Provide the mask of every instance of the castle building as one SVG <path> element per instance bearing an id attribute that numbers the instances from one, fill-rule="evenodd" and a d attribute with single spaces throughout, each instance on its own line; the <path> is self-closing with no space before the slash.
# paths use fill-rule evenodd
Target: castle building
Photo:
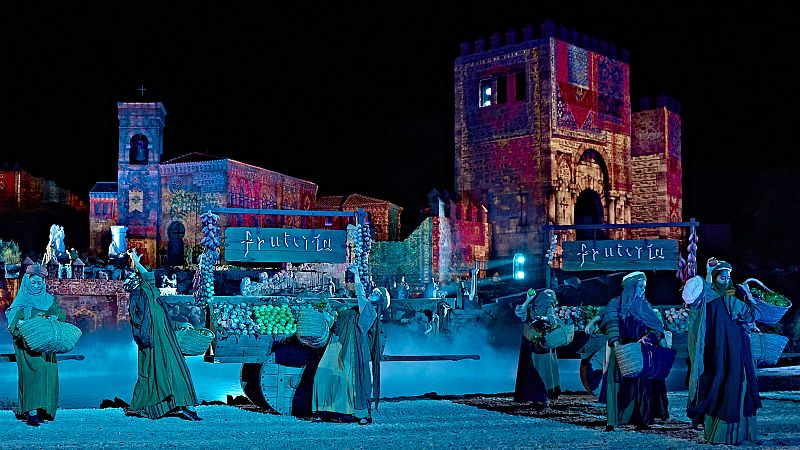
<path id="1" fill-rule="evenodd" d="M 527 254 L 532 261 L 543 261 L 547 239 L 541 227 L 546 224 L 583 224 L 681 221 L 681 120 L 677 103 L 661 95 L 652 109 L 647 103 L 642 111 L 632 112 L 630 96 L 630 70 L 627 52 L 595 38 L 544 21 L 537 36 L 533 27 L 480 40 L 462 43 L 461 54 L 455 61 L 455 168 L 456 190 L 464 201 L 486 206 L 492 229 L 492 259 L 510 259 L 517 251 Z M 677 229 L 657 229 L 647 232 L 565 232 L 563 237 L 585 239 L 636 237 L 676 237 Z M 544 268 L 533 275 L 532 282 L 543 281 Z"/>
<path id="2" fill-rule="evenodd" d="M 98 182 L 90 192 L 90 253 L 105 256 L 111 239 L 110 226 L 117 225 L 127 226 L 127 246 L 137 248 L 148 265 L 183 264 L 186 246 L 196 247 L 202 237 L 200 214 L 213 208 L 226 207 L 257 209 L 315 209 L 318 186 L 313 183 L 227 158 L 198 153 L 192 153 L 162 162 L 166 110 L 160 102 L 147 103 L 118 103 L 119 132 L 118 151 L 118 177 L 116 182 Z M 287 216 L 265 216 L 234 214 L 223 217 L 223 226 L 303 227 L 311 225 L 310 218 Z"/>

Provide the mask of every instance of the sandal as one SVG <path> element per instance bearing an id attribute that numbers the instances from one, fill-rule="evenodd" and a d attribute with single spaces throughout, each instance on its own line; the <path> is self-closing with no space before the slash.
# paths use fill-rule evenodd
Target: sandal
<path id="1" fill-rule="evenodd" d="M 370 417 L 368 418 L 361 418 L 358 422 L 359 425 L 367 425 L 372 423 L 372 418 Z"/>

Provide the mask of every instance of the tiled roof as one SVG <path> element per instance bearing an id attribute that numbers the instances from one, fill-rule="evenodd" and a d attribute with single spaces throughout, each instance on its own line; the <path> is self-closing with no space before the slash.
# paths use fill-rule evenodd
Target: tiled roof
<path id="1" fill-rule="evenodd" d="M 379 204 L 383 205 L 388 204 L 393 204 L 385 200 L 378 199 L 366 196 L 359 194 L 351 194 L 343 203 L 342 207 L 349 207 Z"/>
<path id="2" fill-rule="evenodd" d="M 316 202 L 316 209 L 333 210 L 339 210 L 341 207 L 345 196 L 324 196 L 318 198 Z"/>
<path id="3" fill-rule="evenodd" d="M 90 191 L 90 193 L 116 193 L 118 190 L 118 182 L 97 182 L 94 186 Z"/>
<path id="4" fill-rule="evenodd" d="M 182 155 L 164 162 L 163 164 L 187 163 L 196 162 L 202 162 L 223 160 L 228 158 L 221 157 L 200 152 L 193 152 L 186 154 Z"/>

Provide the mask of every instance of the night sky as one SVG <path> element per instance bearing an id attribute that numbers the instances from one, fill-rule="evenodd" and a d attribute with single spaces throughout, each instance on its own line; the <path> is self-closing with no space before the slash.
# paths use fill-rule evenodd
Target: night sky
<path id="1" fill-rule="evenodd" d="M 640 97 L 665 93 L 682 103 L 683 133 L 684 215 L 708 222 L 732 222 L 742 230 L 753 224 L 767 228 L 773 213 L 759 209 L 766 196 L 785 215 L 798 209 L 798 202 L 788 191 L 800 187 L 789 161 L 794 159 L 798 72 L 798 40 L 788 27 L 789 13 L 778 7 L 716 8 L 669 2 L 633 2 L 629 5 L 608 6 L 604 3 L 523 1 L 278 2 L 253 1 L 231 7 L 215 2 L 130 2 L 62 2 L 32 6 L 0 6 L 0 45 L 3 63 L 0 91 L 0 162 L 14 163 L 86 196 L 94 182 L 116 180 L 117 132 L 116 101 L 163 101 L 167 110 L 164 160 L 195 150 L 225 156 L 318 183 L 321 195 L 360 193 L 383 198 L 405 207 L 404 222 L 412 225 L 431 188 L 453 191 L 454 105 L 453 65 L 461 41 L 534 24 L 547 19 L 629 49 L 631 57 L 631 91 L 634 110 Z M 147 90 L 143 98 L 136 89 L 142 84 Z"/>

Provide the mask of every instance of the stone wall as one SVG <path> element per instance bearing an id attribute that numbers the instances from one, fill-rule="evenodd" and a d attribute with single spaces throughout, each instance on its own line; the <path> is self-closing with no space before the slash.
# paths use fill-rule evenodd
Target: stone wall
<path id="1" fill-rule="evenodd" d="M 127 326 L 129 319 L 129 294 L 122 289 L 122 281 L 118 280 L 104 281 L 106 280 L 76 279 L 52 279 L 47 282 L 47 291 L 54 295 L 60 306 L 67 315 L 67 321 L 76 325 L 84 332 L 89 332 L 101 329 L 115 329 Z"/>

